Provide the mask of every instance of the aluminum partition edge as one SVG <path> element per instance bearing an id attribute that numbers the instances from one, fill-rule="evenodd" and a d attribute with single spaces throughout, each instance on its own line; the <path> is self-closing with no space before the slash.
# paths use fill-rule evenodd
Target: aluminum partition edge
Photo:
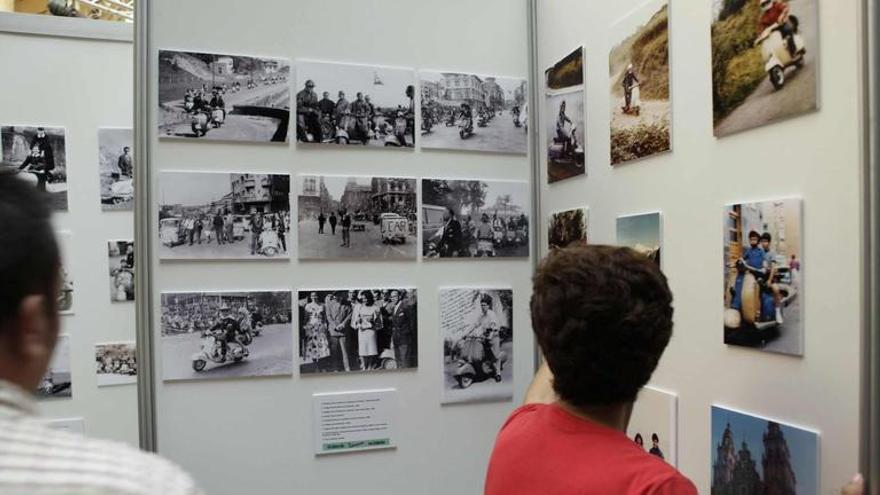
<path id="1" fill-rule="evenodd" d="M 532 224 L 534 230 L 531 237 L 531 245 L 533 269 L 536 269 L 541 259 L 541 232 L 543 213 L 541 200 L 542 196 L 541 158 L 542 154 L 540 144 L 540 126 L 541 122 L 539 88 L 543 88 L 541 74 L 538 62 L 538 24 L 537 19 L 538 11 L 537 0 L 526 0 L 528 11 L 528 25 L 529 41 L 528 46 L 529 68 L 529 102 L 528 121 L 527 125 L 531 125 L 529 136 L 531 143 L 531 151 L 530 162 L 532 169 L 532 197 L 534 217 Z M 533 366 L 536 372 L 542 357 L 536 340 L 534 344 Z"/>
<path id="2" fill-rule="evenodd" d="M 135 7 L 134 48 L 134 111 L 135 161 L 136 173 L 139 178 L 135 183 L 135 253 L 138 270 L 136 280 L 136 352 L 139 369 L 138 374 L 138 411 L 140 448 L 154 453 L 157 449 L 154 369 L 155 357 L 152 324 L 152 248 L 150 207 L 151 203 L 150 147 L 151 137 L 149 101 L 152 85 L 150 62 L 149 0 L 138 0 Z"/>

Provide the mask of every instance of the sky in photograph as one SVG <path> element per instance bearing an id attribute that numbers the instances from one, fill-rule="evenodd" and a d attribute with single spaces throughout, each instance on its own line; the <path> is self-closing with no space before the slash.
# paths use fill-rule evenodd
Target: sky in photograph
<path id="1" fill-rule="evenodd" d="M 408 85 L 415 85 L 415 75 L 413 70 L 361 65 L 320 62 L 297 61 L 296 69 L 297 77 L 296 93 L 303 89 L 306 81 L 310 79 L 316 84 L 314 90 L 320 100 L 324 91 L 329 91 L 331 100 L 336 101 L 340 90 L 345 91 L 346 99 L 350 102 L 355 101 L 357 91 L 370 96 L 373 104 L 379 106 L 395 106 L 400 105 L 409 106 L 409 101 L 405 92 Z M 375 75 L 382 81 L 381 85 L 374 84 Z"/>
<path id="2" fill-rule="evenodd" d="M 324 176 L 324 183 L 332 199 L 336 200 L 340 200 L 345 190 L 346 185 L 350 180 L 354 180 L 358 185 L 371 185 L 372 177 L 366 176 L 357 177 L 341 176 Z"/>
<path id="3" fill-rule="evenodd" d="M 181 204 L 185 206 L 203 205 L 220 199 L 231 192 L 231 174 L 227 173 L 162 172 L 160 176 L 159 193 L 159 205 L 168 205 Z"/>
<path id="4" fill-rule="evenodd" d="M 761 461 L 764 452 L 763 441 L 763 436 L 767 429 L 768 420 L 713 406 L 712 411 L 712 439 L 711 454 L 713 466 L 717 458 L 717 447 L 721 442 L 726 425 L 730 423 L 736 450 L 740 450 L 743 440 L 747 443 L 753 459 L 757 461 L 756 468 L 763 480 L 763 469 Z M 818 437 L 815 433 L 781 424 L 781 428 L 791 456 L 791 462 L 797 483 L 797 494 L 818 494 L 817 487 L 816 473 L 818 458 Z"/>
<path id="5" fill-rule="evenodd" d="M 529 215 L 528 208 L 530 197 L 527 182 L 484 181 L 488 186 L 485 201 L 485 207 L 490 207 L 496 203 L 497 197 L 506 194 L 510 194 L 512 204 L 524 208 L 523 213 Z"/>
<path id="6" fill-rule="evenodd" d="M 487 77 L 495 77 L 496 82 L 504 91 L 506 99 L 512 99 L 514 90 L 516 90 L 521 84 L 524 79 L 520 79 L 507 77 L 475 74 L 482 80 L 485 81 Z M 422 81 L 439 82 L 443 77 L 443 72 L 453 72 L 451 71 L 420 71 L 419 76 Z"/>
<path id="7" fill-rule="evenodd" d="M 643 4 L 619 20 L 612 28 L 612 36 L 611 41 L 615 46 L 636 32 L 641 27 L 645 25 L 663 6 L 667 4 L 667 0 L 652 0 Z"/>
<path id="8" fill-rule="evenodd" d="M 617 218 L 617 228 L 618 244 L 624 246 L 634 246 L 638 244 L 651 248 L 660 246 L 660 213 L 653 213 L 641 215 L 623 217 Z"/>

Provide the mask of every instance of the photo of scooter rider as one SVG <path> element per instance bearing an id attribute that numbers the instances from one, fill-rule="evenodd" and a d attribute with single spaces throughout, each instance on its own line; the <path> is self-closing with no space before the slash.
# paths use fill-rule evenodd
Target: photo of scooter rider
<path id="1" fill-rule="evenodd" d="M 732 233 L 725 246 L 725 268 L 726 272 L 724 326 L 725 343 L 758 348 L 765 351 L 801 355 L 803 351 L 803 332 L 800 300 L 802 263 L 798 261 L 801 256 L 800 201 L 791 199 L 730 206 L 727 212 L 727 220 Z"/>
<path id="2" fill-rule="evenodd" d="M 512 398 L 512 346 L 513 342 L 512 323 L 512 289 L 445 289 L 440 292 L 441 333 L 444 341 L 443 360 L 444 374 L 443 403 L 448 403 L 490 400 L 508 400 Z"/>

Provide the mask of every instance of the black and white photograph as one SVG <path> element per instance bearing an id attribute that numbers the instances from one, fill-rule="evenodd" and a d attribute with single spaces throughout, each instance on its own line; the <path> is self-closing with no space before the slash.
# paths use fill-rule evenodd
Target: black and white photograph
<path id="1" fill-rule="evenodd" d="M 421 96 L 420 147 L 427 149 L 439 149 L 527 154 L 527 81 L 523 78 L 478 75 L 470 73 L 419 71 Z"/>
<path id="2" fill-rule="evenodd" d="M 116 342 L 114 343 L 101 343 L 95 345 L 95 359 L 97 387 L 120 385 L 137 384 L 137 366 L 135 342 Z"/>
<path id="3" fill-rule="evenodd" d="M 375 147 L 413 148 L 415 141 L 415 74 L 413 69 L 396 68 L 366 65 L 297 60 L 296 83 L 297 141 L 301 143 L 351 145 Z"/>
<path id="4" fill-rule="evenodd" d="M 71 271 L 70 260 L 71 260 L 70 251 L 73 245 L 72 234 L 68 231 L 57 231 L 56 235 L 61 253 L 60 282 L 58 296 L 58 306 L 59 312 L 63 315 L 73 314 L 74 294 L 74 279 Z"/>
<path id="5" fill-rule="evenodd" d="M 529 257 L 529 228 L 530 200 L 528 183 L 512 181 L 457 180 L 443 179 L 423 179 L 421 212 L 423 255 L 426 259 L 448 258 L 515 257 Z"/>
<path id="6" fill-rule="evenodd" d="M 14 126 L 0 126 L 0 149 L 2 149 L 2 160 L 0 160 L 0 171 L 7 170 L 17 172 L 20 177 L 47 194 L 52 209 L 64 211 L 68 210 L 68 194 L 65 129 L 60 127 Z"/>
<path id="7" fill-rule="evenodd" d="M 545 122 L 548 183 L 552 183 L 586 174 L 585 157 L 585 110 L 584 91 L 583 88 L 560 93 L 547 94 L 545 98 Z"/>
<path id="8" fill-rule="evenodd" d="M 158 134 L 160 138 L 177 138 L 214 141 L 239 141 L 260 143 L 288 141 L 291 66 L 289 59 L 165 50 L 160 50 L 158 65 Z"/>
<path id="9" fill-rule="evenodd" d="M 213 173 L 194 172 L 161 172 L 159 176 L 159 259 L 259 259 L 288 258 L 288 235 L 290 224 L 290 176 L 285 174 Z"/>
<path id="10" fill-rule="evenodd" d="M 102 211 L 129 210 L 134 210 L 134 173 L 133 130 L 129 128 L 99 128 L 98 133 L 100 188 Z"/>
<path id="11" fill-rule="evenodd" d="M 304 375 L 327 373 L 365 372 L 381 370 L 411 369 L 418 367 L 418 343 L 417 290 L 412 288 L 387 288 L 372 288 L 319 290 L 301 290 L 298 297 L 299 315 L 299 325 L 300 373 Z"/>
<path id="12" fill-rule="evenodd" d="M 442 391 L 442 404 L 498 400 L 513 400 L 513 324 L 512 317 L 513 293 L 511 289 L 483 289 L 457 288 L 440 290 L 440 330 L 443 341 L 443 369 L 444 383 Z"/>
<path id="13" fill-rule="evenodd" d="M 387 260 L 414 260 L 417 256 L 416 180 L 409 178 L 384 177 L 307 176 L 299 176 L 301 189 L 298 198 L 298 255 L 300 259 L 341 259 L 345 258 Z"/>
<path id="14" fill-rule="evenodd" d="M 161 344 L 163 376 L 165 381 L 293 375 L 293 341 L 291 301 L 291 291 L 251 291 L 246 292 L 212 292 L 162 293 L 161 298 Z"/>
<path id="15" fill-rule="evenodd" d="M 66 335 L 62 335 L 58 337 L 54 352 L 48 369 L 42 378 L 35 394 L 38 399 L 59 398 L 70 398 L 72 395 L 72 382 L 70 352 L 70 338 Z"/>
<path id="16" fill-rule="evenodd" d="M 135 261 L 134 244 L 132 240 L 110 240 L 108 244 L 109 282 L 110 294 L 110 298 L 112 302 L 134 301 L 135 295 L 134 283 L 135 271 L 134 265 Z"/>

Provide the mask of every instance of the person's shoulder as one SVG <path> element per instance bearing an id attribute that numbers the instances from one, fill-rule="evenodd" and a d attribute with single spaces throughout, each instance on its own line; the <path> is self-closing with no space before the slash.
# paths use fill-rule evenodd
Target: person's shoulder
<path id="1" fill-rule="evenodd" d="M 642 495 L 697 495 L 697 490 L 691 481 L 680 473 L 676 468 L 661 458 L 643 451 L 639 447 L 638 460 L 631 459 L 627 464 L 633 471 L 634 476 L 637 480 L 637 484 L 643 487 L 638 493 Z"/>
<path id="2" fill-rule="evenodd" d="M 529 404 L 524 404 L 513 411 L 507 419 L 501 429 L 502 431 L 513 425 L 521 424 L 530 420 L 536 416 L 536 414 L 550 406 L 545 404 L 533 403 Z"/>

